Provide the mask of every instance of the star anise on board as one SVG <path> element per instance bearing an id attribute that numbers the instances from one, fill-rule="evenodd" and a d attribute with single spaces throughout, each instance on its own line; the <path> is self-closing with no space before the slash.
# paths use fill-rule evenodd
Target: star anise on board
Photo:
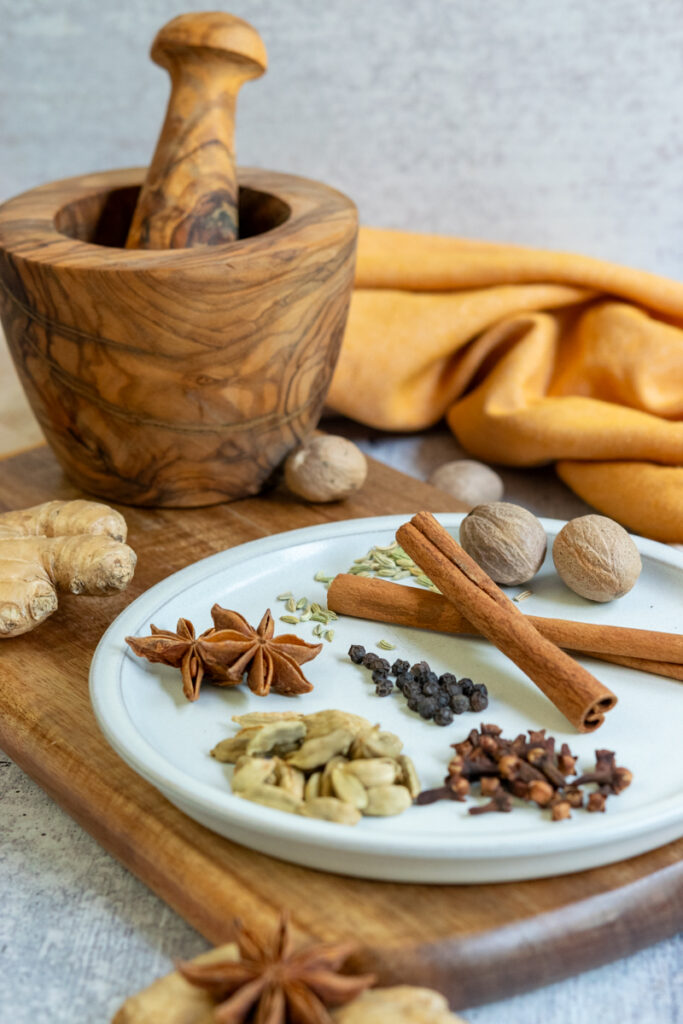
<path id="1" fill-rule="evenodd" d="M 126 637 L 126 641 L 136 654 L 152 662 L 167 664 L 181 669 L 183 692 L 190 702 L 198 698 L 202 681 L 205 675 L 223 674 L 224 670 L 225 655 L 222 648 L 223 639 L 219 630 L 209 629 L 196 638 L 193 624 L 185 618 L 179 618 L 175 632 L 150 625 L 151 637 Z M 230 680 L 226 678 L 221 685 L 237 685 L 239 679 Z"/>
<path id="2" fill-rule="evenodd" d="M 266 610 L 256 630 L 240 614 L 215 604 L 211 611 L 217 635 L 221 635 L 221 650 L 231 658 L 226 676 L 227 680 L 240 681 L 246 671 L 248 685 L 255 694 L 265 697 L 271 690 L 287 695 L 309 692 L 313 687 L 306 679 L 300 666 L 316 657 L 322 649 L 322 644 L 311 644 L 292 634 L 274 635 L 274 620 L 270 610 Z"/>
<path id="3" fill-rule="evenodd" d="M 188 982 L 205 990 L 218 1002 L 213 1015 L 218 1024 L 334 1024 L 326 1007 L 344 1004 L 356 998 L 376 981 L 373 975 L 343 975 L 337 971 L 355 948 L 352 943 L 320 944 L 294 951 L 287 915 L 283 915 L 273 936 L 265 937 L 249 932 L 237 921 L 236 926 L 240 959 L 202 965 L 186 962 L 177 963 L 177 970 Z"/>

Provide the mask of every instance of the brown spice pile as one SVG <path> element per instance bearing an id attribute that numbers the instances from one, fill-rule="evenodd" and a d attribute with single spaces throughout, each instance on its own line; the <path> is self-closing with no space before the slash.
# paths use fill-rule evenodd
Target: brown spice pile
<path id="1" fill-rule="evenodd" d="M 596 765 L 594 771 L 574 777 L 576 759 L 565 742 L 557 753 L 555 737 L 546 737 L 546 732 L 529 730 L 528 739 L 523 733 L 511 740 L 503 738 L 501 728 L 493 724 L 482 724 L 480 731 L 472 729 L 466 740 L 453 745 L 456 753 L 450 761 L 444 786 L 420 793 L 415 803 L 425 805 L 444 798 L 463 802 L 471 791 L 472 784 L 478 782 L 481 795 L 491 798 L 488 804 L 469 808 L 469 814 L 512 811 L 512 796 L 550 809 L 553 822 L 569 818 L 571 809 L 583 807 L 590 812 L 605 811 L 607 796 L 620 794 L 632 782 L 632 773 L 627 769 L 616 765 L 614 751 L 596 750 Z M 597 788 L 589 794 L 581 788 L 593 782 Z"/>

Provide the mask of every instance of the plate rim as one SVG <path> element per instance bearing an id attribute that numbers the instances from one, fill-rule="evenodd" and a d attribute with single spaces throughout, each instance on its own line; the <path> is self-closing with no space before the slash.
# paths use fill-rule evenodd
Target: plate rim
<path id="1" fill-rule="evenodd" d="M 403 859 L 495 860 L 528 856 L 530 846 L 542 835 L 544 853 L 570 855 L 573 850 L 624 842 L 683 822 L 683 797 L 679 794 L 621 813 L 618 818 L 574 822 L 570 832 L 565 829 L 546 832 L 547 822 L 538 823 L 540 827 L 495 835 L 495 844 L 490 833 L 457 835 L 457 849 L 452 849 L 453 837 L 439 833 L 398 834 L 341 829 L 335 823 L 301 818 L 241 799 L 227 787 L 223 794 L 211 784 L 196 780 L 159 753 L 137 729 L 124 704 L 121 676 L 126 657 L 134 657 L 128 649 L 117 643 L 114 652 L 109 649 L 114 639 L 127 635 L 126 621 L 137 620 L 139 610 L 156 602 L 158 595 L 178 594 L 178 584 L 184 589 L 204 578 L 207 564 L 221 564 L 217 572 L 249 558 L 320 539 L 395 529 L 406 520 L 408 513 L 388 516 L 364 517 L 322 523 L 272 534 L 228 548 L 193 562 L 152 585 L 123 609 L 102 635 L 90 662 L 89 693 L 97 724 L 110 745 L 127 764 L 173 802 L 173 796 L 187 805 L 197 804 L 203 812 L 259 834 L 279 837 L 283 840 L 371 857 L 386 856 Z M 642 555 L 663 565 L 683 570 L 683 554 L 661 543 L 630 534 Z M 446 527 L 459 526 L 467 513 L 434 513 Z M 549 537 L 554 536 L 567 521 L 538 517 Z M 100 670 L 112 655 L 118 658 L 115 686 L 111 684 L 111 669 Z M 101 681 L 109 675 L 106 691 Z"/>

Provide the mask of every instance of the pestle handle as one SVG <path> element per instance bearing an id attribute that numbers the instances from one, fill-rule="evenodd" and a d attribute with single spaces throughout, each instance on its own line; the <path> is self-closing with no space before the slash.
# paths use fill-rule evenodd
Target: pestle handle
<path id="1" fill-rule="evenodd" d="M 238 234 L 238 194 L 234 150 L 234 121 L 237 92 L 245 81 L 260 76 L 268 67 L 264 44 L 255 29 L 242 19 L 220 12 L 186 14 L 175 18 L 160 29 L 152 45 L 151 58 L 170 73 L 171 93 L 163 126 L 134 214 L 126 244 L 127 248 L 159 249 L 182 248 L 235 241 Z"/>

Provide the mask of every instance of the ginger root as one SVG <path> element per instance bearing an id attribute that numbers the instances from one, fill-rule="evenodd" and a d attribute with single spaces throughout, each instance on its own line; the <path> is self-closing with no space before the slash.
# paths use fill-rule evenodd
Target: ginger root
<path id="1" fill-rule="evenodd" d="M 105 505 L 83 500 L 70 501 L 52 501 L 30 508 L 0 514 L 0 639 L 22 634 L 34 628 L 57 609 L 57 591 L 103 596 L 125 589 L 132 578 L 137 556 L 125 543 L 128 528 L 122 515 Z"/>

